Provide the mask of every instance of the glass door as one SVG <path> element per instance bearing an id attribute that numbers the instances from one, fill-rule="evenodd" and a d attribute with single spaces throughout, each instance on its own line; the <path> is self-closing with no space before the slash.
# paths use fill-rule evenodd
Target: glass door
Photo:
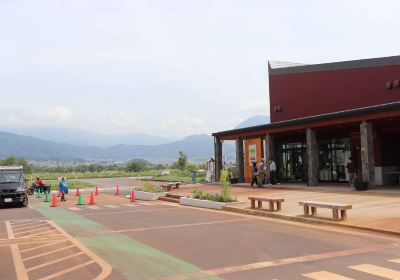
<path id="1" fill-rule="evenodd" d="M 279 170 L 278 172 L 280 180 L 289 181 L 302 180 L 306 180 L 307 169 L 306 150 L 306 146 L 302 143 L 289 143 L 280 145 L 279 157 L 278 162 L 279 166 Z"/>
<path id="2" fill-rule="evenodd" d="M 350 156 L 350 139 L 334 139 L 327 141 L 323 141 L 319 142 L 319 181 L 343 182 L 347 181 L 345 166 L 347 158 Z"/>

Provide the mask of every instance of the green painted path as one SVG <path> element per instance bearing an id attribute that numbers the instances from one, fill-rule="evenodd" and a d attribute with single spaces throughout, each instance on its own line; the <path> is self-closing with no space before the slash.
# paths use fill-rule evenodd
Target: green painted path
<path id="1" fill-rule="evenodd" d="M 128 279 L 145 279 L 169 277 L 174 275 L 181 274 L 187 275 L 189 280 L 191 274 L 202 271 L 202 269 L 151 247 L 121 233 L 109 233 L 112 229 L 104 226 L 85 217 L 62 208 L 50 208 L 48 204 L 36 203 L 32 203 L 32 207 L 47 218 L 55 222 L 89 249 L 111 265 L 115 270 Z M 206 276 L 198 279 L 221 279 L 221 278 L 213 276 Z M 87 236 L 97 232 L 108 232 L 107 234 L 101 235 Z"/>

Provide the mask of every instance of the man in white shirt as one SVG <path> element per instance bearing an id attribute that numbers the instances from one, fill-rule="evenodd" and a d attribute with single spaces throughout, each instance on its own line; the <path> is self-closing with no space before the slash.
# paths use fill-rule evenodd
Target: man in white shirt
<path id="1" fill-rule="evenodd" d="M 269 162 L 269 170 L 270 182 L 273 186 L 274 185 L 277 183 L 276 174 L 276 162 L 275 164 L 274 160 L 270 159 Z"/>

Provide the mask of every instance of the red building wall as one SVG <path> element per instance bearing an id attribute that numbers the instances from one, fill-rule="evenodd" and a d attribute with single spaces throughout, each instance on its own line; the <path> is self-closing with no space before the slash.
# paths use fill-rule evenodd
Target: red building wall
<path id="1" fill-rule="evenodd" d="M 326 71 L 284 74 L 269 75 L 269 82 L 271 122 L 275 122 L 304 117 L 358 108 L 393 102 L 400 101 L 400 88 L 396 88 L 387 90 L 385 86 L 388 81 L 400 80 L 400 65 L 388 66 Z M 276 106 L 281 106 L 281 112 L 273 112 Z"/>

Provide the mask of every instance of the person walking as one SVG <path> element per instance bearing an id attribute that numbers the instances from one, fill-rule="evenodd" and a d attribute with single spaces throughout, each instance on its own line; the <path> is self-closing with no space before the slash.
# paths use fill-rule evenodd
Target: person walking
<path id="1" fill-rule="evenodd" d="M 276 164 L 273 159 L 270 159 L 269 162 L 269 168 L 270 180 L 269 178 L 270 184 L 275 185 L 277 183 L 276 176 Z"/>
<path id="2" fill-rule="evenodd" d="M 356 178 L 356 168 L 352 157 L 349 157 L 347 163 L 346 162 L 346 167 L 349 178 L 349 183 L 351 187 L 354 187 L 354 185 Z"/>
<path id="3" fill-rule="evenodd" d="M 257 176 L 257 166 L 256 162 L 253 162 L 251 169 L 252 178 L 251 182 L 251 186 L 252 188 L 254 184 L 258 185 Z"/>
<path id="4" fill-rule="evenodd" d="M 59 189 L 62 195 L 61 200 L 62 201 L 66 201 L 65 196 L 65 195 L 67 191 L 67 184 L 64 177 L 63 177 L 60 182 L 59 185 Z"/>
<path id="5" fill-rule="evenodd" d="M 257 178 L 258 180 L 258 187 L 261 188 L 263 187 L 264 181 L 264 164 L 263 160 L 265 159 L 261 159 L 261 160 L 258 166 Z"/>

